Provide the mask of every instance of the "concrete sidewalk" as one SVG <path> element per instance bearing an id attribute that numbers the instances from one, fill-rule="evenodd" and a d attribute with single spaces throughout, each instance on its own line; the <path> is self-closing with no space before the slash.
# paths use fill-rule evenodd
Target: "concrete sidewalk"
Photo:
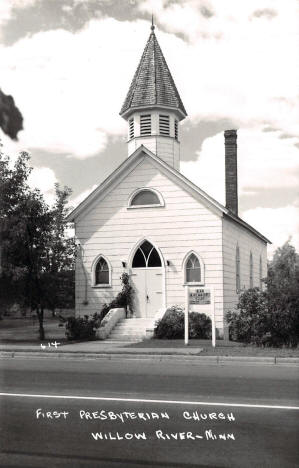
<path id="1" fill-rule="evenodd" d="M 268 357 L 232 356 L 202 355 L 203 348 L 197 347 L 161 348 L 144 348 L 124 347 L 124 343 L 112 343 L 97 341 L 65 344 L 56 347 L 45 347 L 43 350 L 39 344 L 34 345 L 20 344 L 0 344 L 0 358 L 12 358 L 16 357 L 25 358 L 68 359 L 87 359 L 107 359 L 111 360 L 116 359 L 133 359 L 161 361 L 162 360 L 175 361 L 182 360 L 194 364 L 235 365 L 233 364 L 254 365 L 282 365 L 299 367 L 299 357 Z"/>

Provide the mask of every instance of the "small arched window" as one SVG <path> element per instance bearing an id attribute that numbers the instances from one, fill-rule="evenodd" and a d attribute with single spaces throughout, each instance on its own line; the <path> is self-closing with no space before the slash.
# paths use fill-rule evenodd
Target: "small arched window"
<path id="1" fill-rule="evenodd" d="M 156 191 L 152 189 L 149 189 L 145 188 L 143 189 L 139 189 L 138 191 L 134 192 L 129 201 L 129 207 L 132 208 L 145 207 L 162 206 L 164 205 L 163 200 L 160 194 Z"/>
<path id="2" fill-rule="evenodd" d="M 100 256 L 95 266 L 94 273 L 94 286 L 109 286 L 110 284 L 110 269 L 108 263 L 104 257 Z"/>
<path id="3" fill-rule="evenodd" d="M 201 283 L 202 281 L 202 274 L 200 261 L 198 257 L 193 253 L 191 253 L 188 257 L 185 262 L 185 282 L 188 283 Z"/>
<path id="4" fill-rule="evenodd" d="M 236 259 L 235 257 L 236 265 L 236 292 L 239 293 L 241 288 L 240 285 L 241 285 L 240 278 L 240 252 L 239 247 L 237 244 L 236 251 Z"/>
<path id="5" fill-rule="evenodd" d="M 250 270 L 250 288 L 253 288 L 253 256 L 251 251 L 250 253 L 250 266 L 249 264 Z"/>

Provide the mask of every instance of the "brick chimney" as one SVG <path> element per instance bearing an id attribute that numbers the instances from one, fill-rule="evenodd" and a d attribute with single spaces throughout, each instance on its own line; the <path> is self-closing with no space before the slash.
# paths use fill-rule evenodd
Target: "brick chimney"
<path id="1" fill-rule="evenodd" d="M 224 132 L 225 142 L 225 180 L 226 202 L 226 208 L 230 210 L 234 215 L 238 216 L 238 192 L 237 169 L 237 130 L 227 130 Z"/>

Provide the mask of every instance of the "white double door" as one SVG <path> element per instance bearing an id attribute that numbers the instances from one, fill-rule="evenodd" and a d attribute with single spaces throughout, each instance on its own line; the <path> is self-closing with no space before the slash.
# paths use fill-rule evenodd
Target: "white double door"
<path id="1" fill-rule="evenodd" d="M 148 267 L 144 268 L 132 268 L 131 279 L 134 290 L 134 313 L 136 317 L 149 318 L 154 317 L 156 313 L 163 305 L 163 276 L 162 267 Z"/>

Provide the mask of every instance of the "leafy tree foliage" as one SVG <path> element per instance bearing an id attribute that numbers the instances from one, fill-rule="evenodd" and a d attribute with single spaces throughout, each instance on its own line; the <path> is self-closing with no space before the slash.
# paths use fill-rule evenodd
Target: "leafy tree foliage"
<path id="1" fill-rule="evenodd" d="M 230 334 L 232 339 L 259 345 L 276 346 L 296 346 L 299 341 L 299 257 L 294 248 L 288 241 L 282 247 L 278 248 L 274 255 L 273 259 L 268 266 L 268 274 L 265 280 L 267 287 L 266 291 L 262 291 L 258 288 L 253 288 L 246 291 L 241 295 L 236 311 L 229 312 L 227 315 L 227 320 L 230 326 Z"/>
<path id="2" fill-rule="evenodd" d="M 16 140 L 18 132 L 23 129 L 23 118 L 21 113 L 15 104 L 13 97 L 9 95 L 5 95 L 0 88 L 0 127 L 4 133 L 8 135 L 11 139 Z"/>
<path id="3" fill-rule="evenodd" d="M 65 237 L 66 226 L 64 221 L 67 210 L 66 205 L 70 190 L 66 187 L 62 189 L 56 184 L 56 201 L 52 209 L 48 206 L 39 190 L 32 190 L 27 183 L 30 171 L 28 154 L 23 152 L 19 156 L 14 166 L 11 166 L 9 158 L 0 153 L 0 177 L 2 182 L 0 196 L 1 268 L 0 284 L 2 292 L 0 300 L 0 305 L 4 306 L 11 301 L 17 302 L 24 307 L 29 307 L 38 315 L 39 323 L 40 339 L 44 339 L 43 317 L 45 308 L 53 309 L 62 301 L 60 284 L 67 284 L 65 296 L 74 296 L 74 282 L 65 280 L 72 277 L 74 268 L 75 246 L 74 239 Z"/>

